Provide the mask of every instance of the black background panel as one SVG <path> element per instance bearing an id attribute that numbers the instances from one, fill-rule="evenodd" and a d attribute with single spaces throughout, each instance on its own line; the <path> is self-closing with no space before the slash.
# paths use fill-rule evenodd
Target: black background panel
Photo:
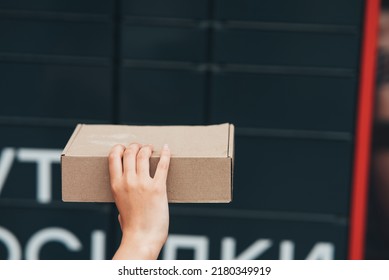
<path id="1" fill-rule="evenodd" d="M 110 69 L 106 66 L 91 66 L 63 65 L 36 63 L 0 63 L 0 74 L 2 78 L 0 85 L 0 91 L 5 98 L 0 103 L 0 116 L 60 118 L 67 119 L 90 119 L 104 121 L 108 121 L 112 116 L 112 99 L 110 75 Z"/>
<path id="2" fill-rule="evenodd" d="M 87 259 L 92 257 L 91 234 L 96 231 L 104 232 L 105 257 L 110 259 L 120 240 L 120 231 L 114 204 L 61 203 L 60 155 L 77 123 L 114 123 L 158 125 L 199 125 L 229 122 L 236 124 L 236 135 L 233 201 L 229 204 L 171 204 L 170 236 L 178 235 L 205 238 L 207 258 L 216 259 L 227 257 L 223 244 L 226 240 L 235 246 L 230 257 L 239 256 L 258 241 L 268 240 L 272 245 L 256 258 L 264 259 L 292 258 L 305 259 L 317 245 L 325 245 L 323 250 L 330 250 L 331 258 L 342 259 L 347 258 L 354 137 L 364 0 L 187 0 L 141 0 L 68 0 L 0 0 L 0 90 L 2 98 L 0 104 L 0 227 L 7 230 L 17 238 L 25 259 L 28 242 L 42 229 L 61 228 L 69 231 L 80 240 L 83 248 L 74 252 L 59 242 L 50 242 L 43 247 L 39 257 L 45 259 Z M 42 189 L 42 177 L 50 183 L 50 200 L 43 200 L 37 191 Z M 41 175 L 39 158 L 55 155 L 55 159 Z M 180 249 L 176 257 L 180 259 L 193 259 L 193 250 Z M 7 245 L 0 241 L 0 259 L 7 258 Z M 38 159 L 28 160 L 28 155 Z"/>
<path id="3" fill-rule="evenodd" d="M 202 62 L 205 60 L 206 50 L 207 45 L 206 42 L 206 29 L 194 27 L 174 27 L 152 26 L 133 26 L 125 25 L 123 28 L 122 39 L 122 55 L 124 59 L 147 60 L 177 61 Z"/>
<path id="4" fill-rule="evenodd" d="M 204 96 L 200 94 L 204 89 L 205 85 L 205 72 L 188 70 L 173 70 L 123 68 L 121 78 L 120 107 L 120 121 L 130 123 L 179 124 L 201 124 L 204 120 Z"/>
<path id="5" fill-rule="evenodd" d="M 2 0 L 0 3 L 0 9 L 7 11 L 36 12 L 53 12 L 85 14 L 108 14 L 112 13 L 113 7 L 113 1 L 107 0 L 69 0 L 65 1 L 59 0 L 36 0 L 32 1 L 28 0 Z"/>
<path id="6" fill-rule="evenodd" d="M 222 28 L 215 31 L 214 44 L 214 61 L 219 63 L 259 65 L 297 66 L 304 67 L 330 67 L 351 68 L 356 67 L 359 58 L 358 53 L 359 49 L 358 45 L 359 39 L 355 34 L 334 34 L 323 32 L 300 32 L 277 30 L 264 30 L 229 28 Z"/>
<path id="7" fill-rule="evenodd" d="M 272 211 L 278 211 L 299 212 L 347 215 L 349 208 L 349 201 L 352 147 L 351 143 L 344 141 L 313 140 L 270 137 L 236 136 L 236 155 L 234 179 L 234 198 L 232 204 L 232 208 Z"/>
<path id="8" fill-rule="evenodd" d="M 13 123 L 0 125 L 1 132 L 0 143 L 1 147 L 25 147 L 55 149 L 63 149 L 74 130 L 76 126 L 76 122 L 74 125 L 63 125 L 62 123 L 46 125 L 40 125 L 38 120 L 36 125 L 27 124 L 17 124 Z"/>
<path id="9" fill-rule="evenodd" d="M 112 258 L 112 250 L 110 245 L 112 241 L 111 232 L 112 225 L 111 212 L 111 208 L 107 205 L 103 207 L 84 207 L 49 205 L 40 205 L 28 204 L 27 206 L 20 203 L 12 204 L 7 203 L 0 206 L 0 223 L 3 230 L 5 229 L 16 238 L 18 245 L 22 254 L 22 258 L 26 258 L 38 255 L 38 259 L 90 259 L 94 256 L 97 260 L 101 258 L 106 259 Z M 36 237 L 44 235 L 47 236 L 38 252 L 30 248 Z M 0 245 L 0 259 L 5 259 L 9 257 L 9 247 L 2 242 Z"/>
<path id="10" fill-rule="evenodd" d="M 362 14 L 363 0 L 297 0 L 293 1 L 273 0 L 216 0 L 215 3 L 216 18 L 223 20 L 250 21 L 278 22 L 295 23 L 320 24 L 329 24 L 359 25 L 361 20 Z"/>
<path id="11" fill-rule="evenodd" d="M 82 22 L 50 21 L 5 19 L 0 21 L 0 52 L 17 54 L 32 55 L 57 55 L 99 57 L 107 57 L 112 55 L 112 27 L 109 23 L 99 22 L 90 23 L 88 22 Z"/>
<path id="12" fill-rule="evenodd" d="M 280 217 L 276 219 L 268 217 L 248 218 L 232 215 L 212 216 L 212 211 L 209 211 L 209 215 L 197 215 L 195 212 L 189 215 L 184 215 L 177 211 L 177 214 L 171 214 L 170 233 L 170 238 L 174 241 L 174 235 L 178 235 L 182 238 L 201 238 L 207 242 L 206 246 L 201 245 L 201 249 L 207 254 L 210 259 L 218 259 L 227 258 L 227 256 L 242 257 L 242 254 L 256 242 L 261 242 L 266 249 L 251 256 L 252 259 L 278 259 L 282 258 L 306 259 L 317 245 L 322 244 L 321 254 L 317 255 L 318 258 L 332 255 L 336 259 L 344 259 L 347 257 L 346 253 L 347 227 L 343 224 L 334 222 L 312 221 L 296 220 Z M 166 244 L 161 254 L 161 259 L 170 255 L 165 250 L 172 252 L 179 259 L 192 259 L 195 257 L 194 250 L 181 248 L 174 250 L 174 247 L 167 248 Z M 233 253 L 227 253 L 228 249 L 222 245 L 228 237 L 231 243 L 229 250 Z M 287 241 L 289 246 L 293 246 L 293 250 L 287 250 L 284 246 Z"/>
<path id="13" fill-rule="evenodd" d="M 167 0 L 163 1 L 153 0 L 145 0 L 141 1 L 133 0 L 121 0 L 122 14 L 127 16 L 138 17 L 182 18 L 189 19 L 203 19 L 207 18 L 208 10 L 209 0 L 192 0 L 188 1 L 174 0 Z"/>
<path id="14" fill-rule="evenodd" d="M 352 132 L 354 125 L 354 118 L 355 96 L 357 81 L 352 77 L 330 77 L 331 71 L 325 76 L 315 75 L 285 74 L 247 73 L 225 72 L 214 72 L 212 83 L 211 122 L 232 122 L 238 126 L 277 129 L 322 130 Z"/>
<path id="15" fill-rule="evenodd" d="M 50 201 L 62 201 L 61 192 L 60 155 L 70 137 L 75 129 L 75 125 L 67 127 L 59 126 L 43 126 L 35 125 L 31 126 L 23 125 L 1 125 L 0 152 L 0 160 L 3 172 L 1 182 L 0 202 L 2 199 L 13 200 L 26 199 L 32 201 L 37 200 L 39 185 L 44 180 L 49 180 Z M 50 172 L 39 173 L 41 168 L 45 169 Z M 43 158 L 44 162 L 39 163 Z M 26 153 L 31 155 L 26 157 Z"/>

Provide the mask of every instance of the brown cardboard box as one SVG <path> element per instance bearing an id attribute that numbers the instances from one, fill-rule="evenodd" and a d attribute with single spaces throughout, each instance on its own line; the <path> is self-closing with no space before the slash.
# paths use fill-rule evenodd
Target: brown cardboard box
<path id="1" fill-rule="evenodd" d="M 169 202 L 230 202 L 232 198 L 232 187 L 234 135 L 234 126 L 230 124 L 225 124 L 206 126 L 136 126 L 114 125 L 91 125 L 79 124 L 67 144 L 61 156 L 62 182 L 62 200 L 69 202 L 112 202 L 113 198 L 110 189 L 109 181 L 108 162 L 107 156 L 112 146 L 119 144 L 127 145 L 133 142 L 144 144 L 153 144 L 154 150 L 150 162 L 150 172 L 153 177 L 163 143 L 168 144 L 172 155 L 167 182 Z"/>

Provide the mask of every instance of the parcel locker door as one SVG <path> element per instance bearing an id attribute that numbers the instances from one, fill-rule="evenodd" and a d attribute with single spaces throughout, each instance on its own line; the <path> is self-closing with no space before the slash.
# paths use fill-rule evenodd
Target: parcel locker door
<path id="1" fill-rule="evenodd" d="M 154 25 L 140 23 L 134 20 L 122 26 L 122 58 L 137 61 L 141 60 L 152 61 L 165 61 L 201 62 L 205 61 L 207 42 L 206 44 L 207 34 L 206 29 L 196 26 L 174 26 Z"/>
<path id="2" fill-rule="evenodd" d="M 168 239 L 161 254 L 161 259 L 346 259 L 347 221 L 336 217 L 325 219 L 307 215 L 303 215 L 256 213 L 248 213 L 237 211 L 214 211 L 209 209 L 197 210 L 189 208 L 185 210 L 172 210 L 171 221 Z"/>
<path id="3" fill-rule="evenodd" d="M 349 199 L 352 163 L 352 145 L 350 141 L 344 140 L 304 139 L 284 137 L 262 137 L 240 135 L 236 137 L 236 155 L 234 179 L 234 197 L 231 207 L 239 209 L 251 209 L 267 211 L 278 211 L 333 214 L 347 216 L 349 211 Z"/>
<path id="4" fill-rule="evenodd" d="M 206 19 L 208 12 L 208 0 L 189 0 L 184 2 L 180 0 L 166 0 L 162 2 L 158 0 L 145 0 L 141 1 L 133 0 L 121 0 L 121 7 L 122 15 L 126 17 L 140 17 L 176 19 Z"/>
<path id="5" fill-rule="evenodd" d="M 122 77 L 120 96 L 120 121 L 126 123 L 156 124 L 160 125 L 165 124 L 200 124 L 204 122 L 204 95 L 200 94 L 206 86 L 205 81 L 206 77 L 204 72 L 195 70 L 183 69 L 158 69 L 146 68 L 126 67 L 122 69 L 121 77 Z M 148 107 L 146 111 L 144 105 Z"/>
<path id="6" fill-rule="evenodd" d="M 61 192 L 60 156 L 75 127 L 27 125 L 0 125 L 0 126 L 1 133 L 0 142 L 0 199 L 10 199 L 14 200 L 25 199 L 36 201 L 42 203 L 49 203 L 53 201 L 62 201 Z"/>
<path id="7" fill-rule="evenodd" d="M 2 13 L 2 19 L 0 23 L 0 74 L 2 78 L 0 89 L 2 96 L 0 104 L 0 117 L 13 117 L 69 119 L 90 120 L 105 122 L 112 118 L 112 77 L 113 34 L 112 5 L 111 1 L 102 0 L 94 1 L 66 1 L 66 5 L 60 1 L 21 1 L 1 1 L 0 6 Z"/>
<path id="8" fill-rule="evenodd" d="M 259 30 L 249 28 L 245 29 L 226 26 L 227 27 L 216 30 L 214 40 L 214 61 L 218 63 L 228 63 L 233 64 L 294 66 L 311 67 L 328 67 L 351 68 L 356 67 L 358 62 L 358 47 L 359 37 L 355 34 L 357 29 L 352 29 L 344 34 L 335 30 L 334 32 L 323 32 L 318 31 L 313 28 L 307 32 L 295 32 L 291 31 L 286 27 L 275 31 L 270 28 L 264 30 L 260 27 Z"/>
<path id="9" fill-rule="evenodd" d="M 103 259 L 112 258 L 111 215 L 111 207 L 107 205 L 97 207 L 81 205 L 58 204 L 42 205 L 31 202 L 8 202 L 0 201 L 0 259 L 73 259 L 77 260 L 84 259 Z"/>
<path id="10" fill-rule="evenodd" d="M 309 24 L 323 24 L 346 25 L 359 25 L 362 14 L 363 0 L 317 0 L 313 1 L 305 0 L 297 0 L 291 1 L 285 0 L 281 1 L 267 0 L 258 1 L 256 0 L 215 0 L 215 18 L 222 20 L 256 22 L 254 21 L 269 22 L 302 23 Z"/>
<path id="11" fill-rule="evenodd" d="M 357 87 L 355 74 L 354 70 L 339 72 L 329 70 L 325 75 L 311 75 L 312 71 L 299 74 L 281 70 L 273 72 L 269 69 L 255 73 L 245 73 L 222 71 L 214 73 L 212 77 L 212 87 L 210 116 L 212 122 L 223 122 L 228 121 L 234 123 L 238 127 L 263 128 L 267 129 L 304 130 L 338 132 L 344 132 L 353 133 L 354 123 L 356 96 Z"/>
<path id="12" fill-rule="evenodd" d="M 100 122 L 109 122 L 112 117 L 112 107 L 113 102 L 111 88 L 111 84 L 110 69 L 107 61 L 96 65 L 79 63 L 79 65 L 63 64 L 52 62 L 42 63 L 36 60 L 35 63 L 19 61 L 14 63 L 2 62 L 0 57 L 0 74 L 2 78 L 2 83 L 0 83 L 0 90 L 2 93 L 0 105 L 0 117 L 29 118 L 49 118 L 74 120 L 77 119 L 80 121 L 92 120 Z"/>

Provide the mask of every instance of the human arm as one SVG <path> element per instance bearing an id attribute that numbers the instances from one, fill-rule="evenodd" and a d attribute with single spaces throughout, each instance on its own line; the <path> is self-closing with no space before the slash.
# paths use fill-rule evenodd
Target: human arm
<path id="1" fill-rule="evenodd" d="M 150 159 L 153 149 L 152 145 L 142 145 L 134 143 L 126 147 L 122 145 L 117 145 L 112 148 L 109 155 L 109 168 L 111 188 L 114 199 L 119 212 L 119 220 L 122 231 L 122 238 L 121 243 L 113 258 L 114 259 L 157 259 L 158 255 L 168 236 L 169 218 L 169 214 L 166 187 L 166 183 L 170 159 L 170 151 L 167 145 L 163 146 L 160 159 L 154 177 L 150 177 Z"/>

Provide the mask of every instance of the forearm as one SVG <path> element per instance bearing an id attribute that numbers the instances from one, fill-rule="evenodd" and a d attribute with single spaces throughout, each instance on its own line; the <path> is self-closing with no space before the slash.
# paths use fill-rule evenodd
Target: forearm
<path id="1" fill-rule="evenodd" d="M 141 241 L 134 240 L 130 238 L 123 237 L 120 245 L 113 258 L 115 260 L 156 260 L 163 245 L 154 244 Z"/>

